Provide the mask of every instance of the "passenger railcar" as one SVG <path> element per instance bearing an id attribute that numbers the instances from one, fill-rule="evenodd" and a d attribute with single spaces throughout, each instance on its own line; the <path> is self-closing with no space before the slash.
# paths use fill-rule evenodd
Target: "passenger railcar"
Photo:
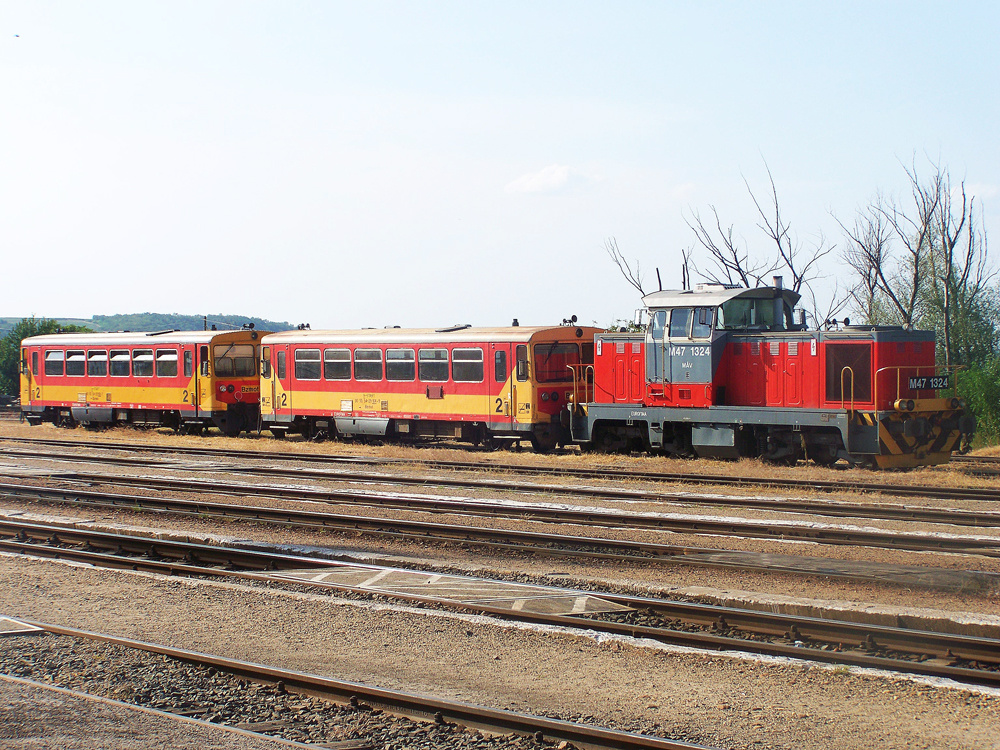
<path id="1" fill-rule="evenodd" d="M 43 335 L 24 339 L 21 344 L 21 412 L 30 424 L 49 422 L 65 426 L 80 424 L 91 426 L 119 424 L 166 426 L 194 434 L 213 424 L 229 436 L 256 427 L 259 413 L 258 342 L 262 332 L 248 329 L 224 332 L 215 331 L 139 333 L 82 333 Z"/>
<path id="2" fill-rule="evenodd" d="M 311 437 L 334 436 L 364 436 L 409 440 L 446 437 L 489 446 L 528 439 L 537 450 L 547 450 L 569 438 L 557 416 L 573 392 L 572 366 L 592 364 L 594 336 L 600 329 L 573 326 L 480 328 L 458 326 L 446 329 L 371 329 L 340 331 L 298 330 L 271 334 L 261 339 L 261 424 L 278 436 L 292 431 Z M 578 384 L 577 400 L 589 397 Z"/>
<path id="3" fill-rule="evenodd" d="M 935 333 L 883 326 L 844 326 L 837 330 L 810 330 L 792 318 L 799 294 L 782 288 L 778 277 L 775 286 L 750 289 L 701 284 L 694 291 L 660 291 L 644 297 L 650 320 L 645 333 L 600 333 L 595 337 L 594 400 L 574 403 L 562 415 L 575 441 L 584 447 L 615 451 L 639 449 L 665 453 L 727 458 L 754 456 L 788 463 L 804 457 L 826 465 L 843 458 L 853 463 L 888 468 L 944 463 L 976 427 L 954 389 L 956 373 L 935 366 Z"/>

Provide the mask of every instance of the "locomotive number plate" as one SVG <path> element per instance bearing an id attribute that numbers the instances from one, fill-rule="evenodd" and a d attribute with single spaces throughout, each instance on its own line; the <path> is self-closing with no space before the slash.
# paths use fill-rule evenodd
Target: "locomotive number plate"
<path id="1" fill-rule="evenodd" d="M 950 387 L 950 375 L 942 376 L 931 376 L 913 377 L 909 378 L 909 389 L 914 390 L 946 389 Z"/>

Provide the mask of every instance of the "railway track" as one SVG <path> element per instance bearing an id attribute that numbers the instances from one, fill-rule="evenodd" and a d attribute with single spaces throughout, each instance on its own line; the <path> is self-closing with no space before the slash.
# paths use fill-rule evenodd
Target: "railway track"
<path id="1" fill-rule="evenodd" d="M 583 558 L 621 562 L 695 565 L 705 567 L 748 569 L 804 575 L 821 575 L 851 579 L 882 580 L 883 573 L 873 574 L 865 568 L 856 570 L 844 561 L 835 562 L 799 556 L 746 553 L 727 550 L 554 533 L 535 532 L 403 519 L 360 516 L 281 507 L 265 507 L 115 493 L 91 490 L 5 483 L 0 485 L 0 496 L 22 501 L 42 501 L 89 508 L 122 508 L 134 511 L 166 513 L 199 518 L 224 518 L 338 532 L 351 535 L 362 534 L 423 543 L 429 542 L 497 549 L 538 556 Z M 996 577 L 990 574 L 958 571 L 954 581 L 926 582 L 918 575 L 904 575 L 907 585 L 951 586 L 967 590 L 986 590 L 998 587 Z M 936 536 L 922 541 L 919 536 L 869 533 L 866 539 L 894 543 L 894 548 L 942 551 Z M 975 548 L 960 539 L 951 544 L 949 551 L 1000 556 L 1000 539 L 981 540 L 982 546 Z M 829 538 L 835 543 L 857 545 L 858 537 L 839 529 L 831 529 Z M 822 530 L 800 528 L 802 538 L 816 539 Z M 710 530 L 701 532 L 717 534 L 720 528 Z M 751 529 L 761 535 L 761 526 Z"/>
<path id="2" fill-rule="evenodd" d="M 972 511 L 954 508 L 932 508 L 879 503 L 860 503 L 803 499 L 704 495 L 688 492 L 660 492 L 575 485 L 567 487 L 547 484 L 495 479 L 479 479 L 444 476 L 391 475 L 383 472 L 365 472 L 354 469 L 347 470 L 286 468 L 267 466 L 226 466 L 225 472 L 243 475 L 274 477 L 289 479 L 310 479 L 408 486 L 457 488 L 469 490 L 488 490 L 589 498 L 605 500 L 728 507 L 846 518 L 895 520 L 979 527 L 1000 527 L 1000 511 Z M 56 452 L 12 449 L 3 449 L 0 455 L 159 469 L 170 469 L 160 461 L 131 456 L 89 455 L 78 457 Z M 60 478 L 115 485 L 157 487 L 162 489 L 201 490 L 207 489 L 190 480 L 159 478 L 138 478 L 77 472 Z M 340 496 L 344 502 L 354 502 L 355 494 L 285 490 L 274 488 L 267 496 L 306 497 L 319 498 L 330 501 Z M 229 490 L 224 483 L 213 483 L 211 491 L 227 494 L 247 494 L 247 485 L 238 485 Z M 401 507 L 386 500 L 382 507 Z M 645 522 L 639 516 L 638 526 Z"/>
<path id="3" fill-rule="evenodd" d="M 123 451 L 196 456 L 218 458 L 257 459 L 315 464 L 388 467 L 399 466 L 416 466 L 454 471 L 499 471 L 512 474 L 549 476 L 573 478 L 674 483 L 832 492 L 853 492 L 887 494 L 900 497 L 918 497 L 947 500 L 1000 501 L 1000 488 L 978 488 L 944 487 L 865 482 L 784 478 L 759 478 L 736 475 L 721 475 L 690 472 L 659 472 L 624 470 L 616 467 L 596 467 L 590 468 L 540 465 L 506 464 L 492 460 L 478 461 L 461 461 L 409 458 L 381 458 L 365 456 L 347 456 L 304 453 L 154 445 L 147 443 L 132 443 L 0 437 L 0 443 L 15 443 Z"/>
<path id="4" fill-rule="evenodd" d="M 970 684 L 1000 687 L 1000 640 L 833 620 L 821 619 L 659 599 L 590 592 L 585 593 L 630 609 L 630 615 L 563 615 L 521 611 L 473 602 L 378 591 L 376 595 L 426 606 L 464 610 L 497 617 L 654 640 L 671 645 L 773 656 L 947 678 Z M 289 575 L 282 571 L 312 571 L 319 574 L 345 565 L 340 562 L 232 546 L 225 547 L 182 541 L 172 541 L 47 523 L 4 520 L 0 524 L 0 550 L 21 554 L 72 560 L 101 567 L 139 570 L 198 577 L 217 577 L 373 596 L 371 588 L 350 585 Z M 363 566 L 376 572 L 377 566 Z"/>
<path id="5" fill-rule="evenodd" d="M 512 504 L 487 501 L 349 490 L 333 490 L 252 485 L 246 483 L 80 473 L 70 477 L 59 477 L 59 481 L 150 489 L 263 498 L 427 512 L 436 512 L 547 523 L 653 530 L 685 534 L 802 541 L 826 544 L 856 545 L 913 551 L 950 552 L 1000 557 L 1000 537 L 980 537 L 903 532 L 885 532 L 785 522 L 687 517 L 672 514 L 617 512 L 603 509 L 560 508 L 536 503 Z M 973 513 L 959 510 L 905 509 L 896 515 L 889 506 L 882 517 L 996 528 L 1000 526 L 1000 513 Z M 0 484 L 0 492 L 9 490 L 10 485 Z"/>
<path id="6" fill-rule="evenodd" d="M 276 687 L 275 694 L 281 696 L 293 693 L 338 704 L 348 713 L 381 711 L 391 715 L 405 717 L 430 727 L 429 734 L 445 727 L 461 733 L 468 728 L 479 729 L 495 734 L 516 734 L 534 738 L 540 748 L 566 742 L 581 749 L 598 750 L 712 750 L 705 746 L 545 717 L 525 714 L 401 691 L 385 689 L 177 648 L 45 623 L 22 620 L 25 624 L 54 635 L 161 656 L 169 660 L 199 667 L 209 676 L 220 672 L 234 677 L 232 691 L 245 696 L 246 690 L 238 680 Z M 281 737 L 281 729 L 289 729 L 308 720 L 298 709 L 298 722 L 271 721 L 261 722 L 254 733 Z M 181 716 L 199 715 L 187 702 L 188 709 L 177 707 L 176 712 Z M 373 747 L 364 741 L 336 743 L 343 747 Z M 413 737 L 413 741 L 427 743 L 427 738 Z M 449 737 L 446 731 L 438 740 L 447 742 Z"/>

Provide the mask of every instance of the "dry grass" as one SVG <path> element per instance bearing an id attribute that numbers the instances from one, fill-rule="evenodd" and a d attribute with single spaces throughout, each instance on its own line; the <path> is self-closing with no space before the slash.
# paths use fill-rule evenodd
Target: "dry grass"
<path id="1" fill-rule="evenodd" d="M 793 467 L 774 466 L 757 459 L 743 459 L 736 461 L 594 454 L 584 454 L 572 449 L 560 454 L 539 455 L 526 448 L 522 451 L 486 452 L 462 445 L 437 443 L 413 446 L 345 441 L 308 442 L 296 437 L 277 439 L 266 433 L 227 438 L 212 430 L 208 437 L 178 435 L 167 429 L 136 429 L 120 427 L 97 432 L 82 429 L 66 430 L 48 424 L 34 427 L 16 422 L 1 422 L 0 437 L 60 439 L 69 442 L 145 443 L 162 446 L 207 447 L 252 451 L 341 456 L 364 456 L 405 459 L 419 462 L 441 460 L 477 463 L 487 470 L 491 465 L 516 466 L 540 465 L 573 468 L 608 468 L 636 472 L 694 474 L 710 484 L 713 476 L 758 479 L 764 482 L 785 479 L 889 484 L 907 486 L 927 486 L 983 488 L 996 488 L 995 478 L 969 476 L 957 465 L 923 468 L 906 471 L 877 471 L 841 466 L 834 468 L 822 467 L 803 462 Z M 1000 455 L 1000 446 L 976 451 L 974 455 Z"/>

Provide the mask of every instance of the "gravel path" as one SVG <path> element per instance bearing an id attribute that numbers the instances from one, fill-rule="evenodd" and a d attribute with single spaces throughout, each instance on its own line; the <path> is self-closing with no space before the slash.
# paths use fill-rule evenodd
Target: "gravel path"
<path id="1" fill-rule="evenodd" d="M 192 582 L 142 574 L 101 571 L 58 563 L 0 557 L 0 612 L 288 668 L 516 710 L 586 720 L 637 731 L 658 732 L 709 745 L 731 748 L 850 748 L 883 750 L 887 747 L 996 748 L 999 699 L 990 694 L 938 688 L 910 680 L 770 661 L 734 659 L 714 654 L 647 646 L 628 641 L 502 624 L 485 618 L 426 612 L 208 582 Z"/>

